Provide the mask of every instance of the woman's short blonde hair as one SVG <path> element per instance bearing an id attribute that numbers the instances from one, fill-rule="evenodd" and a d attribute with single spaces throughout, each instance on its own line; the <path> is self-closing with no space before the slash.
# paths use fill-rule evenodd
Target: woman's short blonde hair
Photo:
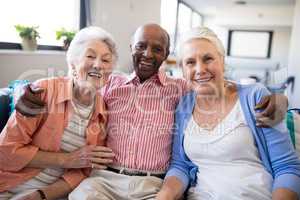
<path id="1" fill-rule="evenodd" d="M 86 49 L 87 44 L 92 41 L 97 40 L 104 42 L 107 45 L 113 56 L 115 61 L 116 61 L 117 57 L 118 57 L 116 45 L 115 41 L 110 33 L 99 27 L 94 26 L 90 26 L 82 29 L 77 33 L 76 34 L 69 46 L 66 56 L 67 62 L 69 66 L 79 61 L 81 58 Z"/>
<path id="2" fill-rule="evenodd" d="M 197 28 L 193 28 L 187 32 L 183 34 L 183 35 L 180 40 L 179 45 L 177 49 L 177 53 L 179 60 L 180 64 L 181 63 L 182 57 L 182 48 L 184 44 L 192 40 L 197 39 L 205 39 L 212 43 L 216 48 L 220 55 L 224 57 L 225 55 L 225 49 L 221 41 L 215 33 L 210 29 L 206 27 L 195 27 Z"/>

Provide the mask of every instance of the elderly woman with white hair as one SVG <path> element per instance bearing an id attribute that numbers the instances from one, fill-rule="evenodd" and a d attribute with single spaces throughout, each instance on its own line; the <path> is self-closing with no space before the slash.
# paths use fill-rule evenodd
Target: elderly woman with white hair
<path id="1" fill-rule="evenodd" d="M 16 111 L 12 115 L 0 136 L 0 199 L 57 199 L 67 196 L 84 178 L 88 176 L 92 168 L 105 169 L 108 164 L 112 162 L 114 155 L 110 149 L 103 146 L 106 135 L 104 129 L 106 121 L 105 105 L 100 94 L 100 90 L 107 80 L 116 61 L 117 55 L 115 42 L 109 33 L 98 27 L 89 27 L 79 31 L 75 36 L 67 52 L 67 61 L 69 68 L 69 77 L 51 78 L 36 81 L 33 85 L 42 89 L 40 96 L 41 100 L 46 103 L 47 112 L 28 118 Z"/>
<path id="2" fill-rule="evenodd" d="M 195 28 L 186 34 L 180 47 L 179 58 L 185 79 L 192 85 L 192 91 L 183 96 L 177 107 L 175 117 L 175 127 L 173 145 L 172 161 L 162 188 L 156 199 L 179 199 L 186 189 L 190 186 L 187 195 L 187 199 L 224 200 L 240 199 L 263 200 L 295 200 L 300 198 L 300 162 L 294 149 L 283 122 L 272 128 L 258 127 L 253 108 L 264 97 L 270 93 L 263 85 L 257 84 L 245 86 L 224 79 L 224 60 L 225 52 L 222 44 L 214 32 L 207 28 Z"/>

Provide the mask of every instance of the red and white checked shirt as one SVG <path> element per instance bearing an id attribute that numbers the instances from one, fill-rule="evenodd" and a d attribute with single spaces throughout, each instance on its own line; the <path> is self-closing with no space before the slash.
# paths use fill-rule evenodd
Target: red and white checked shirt
<path id="1" fill-rule="evenodd" d="M 116 155 L 113 165 L 115 166 L 148 171 L 163 171 L 167 170 L 171 156 L 172 138 L 172 130 L 174 122 L 174 113 L 178 102 L 180 98 L 186 91 L 186 82 L 181 79 L 174 79 L 166 76 L 164 72 L 160 72 L 142 83 L 140 83 L 139 78 L 133 73 L 129 79 L 122 76 L 112 76 L 105 90 L 104 99 L 107 105 L 108 118 L 107 129 L 107 146 L 111 148 Z"/>

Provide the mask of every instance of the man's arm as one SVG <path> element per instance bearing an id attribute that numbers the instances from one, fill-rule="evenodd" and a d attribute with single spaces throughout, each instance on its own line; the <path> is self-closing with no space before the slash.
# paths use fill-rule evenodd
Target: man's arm
<path id="1" fill-rule="evenodd" d="M 283 120 L 288 106 L 288 100 L 286 96 L 279 94 L 271 94 L 262 99 L 255 107 L 256 110 L 262 110 L 262 112 L 257 114 L 256 118 L 259 126 L 263 126 L 265 127 L 269 126 L 273 126 Z M 36 88 L 31 84 L 24 87 L 24 91 L 22 95 L 17 99 L 16 104 L 16 110 L 25 116 L 32 117 L 45 112 L 45 102 L 41 101 L 40 94 L 43 90 L 40 88 Z"/>

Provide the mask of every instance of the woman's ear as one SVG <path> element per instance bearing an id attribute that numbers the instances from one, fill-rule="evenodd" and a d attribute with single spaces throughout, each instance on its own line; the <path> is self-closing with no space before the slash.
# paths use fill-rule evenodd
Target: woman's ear
<path id="1" fill-rule="evenodd" d="M 70 67 L 71 65 L 72 76 L 73 78 L 78 79 L 78 76 L 76 68 L 73 62 L 72 64 L 71 62 Z"/>

